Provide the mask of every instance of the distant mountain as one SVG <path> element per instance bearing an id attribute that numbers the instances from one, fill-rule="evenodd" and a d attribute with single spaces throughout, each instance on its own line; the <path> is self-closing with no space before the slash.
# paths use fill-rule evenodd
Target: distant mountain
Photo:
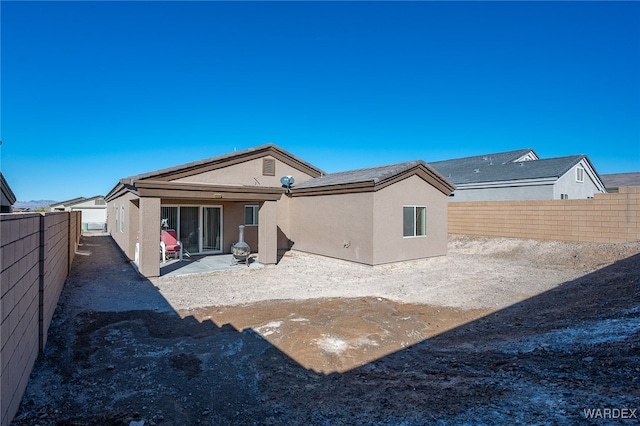
<path id="1" fill-rule="evenodd" d="M 50 200 L 33 200 L 29 201 L 16 201 L 13 206 L 17 208 L 23 209 L 28 208 L 34 210 L 47 207 L 52 204 L 56 204 L 58 201 Z"/>

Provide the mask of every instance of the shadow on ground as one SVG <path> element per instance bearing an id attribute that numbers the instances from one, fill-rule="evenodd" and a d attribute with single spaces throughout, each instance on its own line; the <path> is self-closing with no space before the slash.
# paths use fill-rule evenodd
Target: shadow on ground
<path id="1" fill-rule="evenodd" d="M 635 255 L 525 301 L 423 339 L 412 345 L 371 359 L 363 365 L 327 375 L 305 367 L 304 344 L 300 341 L 299 356 L 293 343 L 284 352 L 251 329 L 190 317 L 182 318 L 159 299 L 148 300 L 141 311 L 133 293 L 152 294 L 156 287 L 121 266 L 127 263 L 107 236 L 82 241 L 93 256 L 78 256 L 52 324 L 45 354 L 38 361 L 14 424 L 142 424 L 148 425 L 227 424 L 406 424 L 589 424 L 584 409 L 640 409 L 640 255 Z M 378 298 L 370 305 L 379 310 L 390 304 Z M 106 299 L 98 297 L 98 288 L 106 287 Z"/>

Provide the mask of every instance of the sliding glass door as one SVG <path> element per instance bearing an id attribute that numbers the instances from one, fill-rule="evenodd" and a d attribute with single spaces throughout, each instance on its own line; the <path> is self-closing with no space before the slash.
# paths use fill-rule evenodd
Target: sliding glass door
<path id="1" fill-rule="evenodd" d="M 222 248 L 221 243 L 222 215 L 222 211 L 221 207 L 203 207 L 203 241 L 202 252 L 220 252 Z"/>
<path id="2" fill-rule="evenodd" d="M 222 252 L 222 207 L 218 206 L 161 206 L 161 221 L 165 219 L 169 229 L 174 229 L 177 231 L 178 239 L 182 242 L 184 249 L 190 253 L 209 253 Z"/>
<path id="3" fill-rule="evenodd" d="M 199 207 L 193 207 L 181 206 L 179 209 L 179 222 L 180 224 L 178 236 L 183 245 L 182 247 L 190 253 L 195 253 L 200 251 L 199 242 L 199 232 L 200 228 L 199 223 Z"/>

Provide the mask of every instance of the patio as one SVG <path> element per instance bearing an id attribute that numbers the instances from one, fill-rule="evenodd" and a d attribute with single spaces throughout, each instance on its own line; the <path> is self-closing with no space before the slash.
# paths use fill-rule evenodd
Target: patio
<path id="1" fill-rule="evenodd" d="M 162 277 L 204 273 L 227 270 L 247 268 L 247 265 L 243 263 L 237 264 L 234 260 L 232 254 L 218 254 L 216 255 L 191 255 L 191 257 L 184 257 L 182 261 L 178 259 L 171 259 L 164 263 L 160 263 L 160 276 Z M 264 268 L 263 264 L 259 263 L 255 257 L 251 256 L 249 259 L 249 268 Z"/>

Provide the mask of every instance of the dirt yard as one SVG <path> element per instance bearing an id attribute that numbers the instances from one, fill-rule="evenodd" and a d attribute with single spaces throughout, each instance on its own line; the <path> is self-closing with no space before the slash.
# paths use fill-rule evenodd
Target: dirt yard
<path id="1" fill-rule="evenodd" d="M 380 424 L 398 425 L 447 424 L 637 424 L 640 411 L 640 244 L 586 244 L 455 237 L 449 239 L 449 254 L 444 257 L 371 267 L 295 252 L 287 253 L 277 266 L 150 280 L 140 279 L 107 236 L 84 237 L 55 315 L 44 355 L 38 360 L 14 425 L 228 425 L 242 424 L 325 425 Z"/>

